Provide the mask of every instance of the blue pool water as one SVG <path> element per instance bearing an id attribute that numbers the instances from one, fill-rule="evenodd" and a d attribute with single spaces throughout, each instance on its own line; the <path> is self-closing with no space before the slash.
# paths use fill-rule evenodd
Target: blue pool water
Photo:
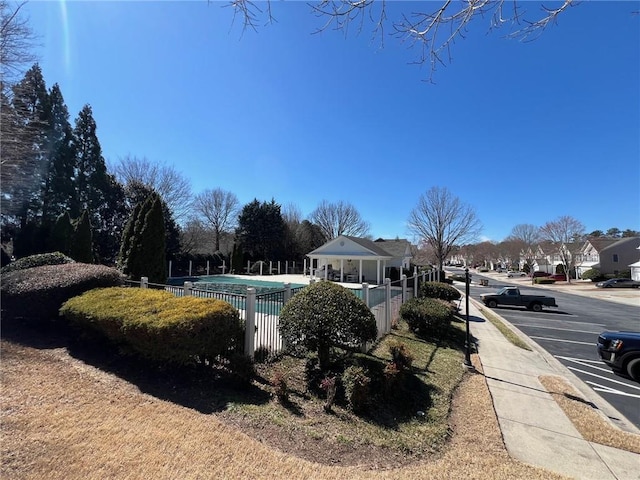
<path id="1" fill-rule="evenodd" d="M 187 281 L 193 282 L 194 288 L 204 290 L 240 294 L 245 295 L 248 287 L 252 287 L 256 289 L 257 294 L 267 293 L 284 290 L 284 282 L 266 281 L 258 280 L 247 278 L 218 275 L 212 275 L 210 276 L 188 277 L 178 277 L 170 279 L 169 285 L 181 286 Z M 304 284 L 295 284 L 291 283 L 291 288 L 295 288 L 304 287 Z"/>

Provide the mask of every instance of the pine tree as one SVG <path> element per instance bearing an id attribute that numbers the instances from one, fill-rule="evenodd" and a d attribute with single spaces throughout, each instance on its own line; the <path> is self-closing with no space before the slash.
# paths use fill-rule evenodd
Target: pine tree
<path id="1" fill-rule="evenodd" d="M 88 211 L 84 210 L 79 219 L 75 222 L 73 239 L 70 250 L 70 256 L 78 262 L 87 263 L 93 263 L 92 234 Z"/>

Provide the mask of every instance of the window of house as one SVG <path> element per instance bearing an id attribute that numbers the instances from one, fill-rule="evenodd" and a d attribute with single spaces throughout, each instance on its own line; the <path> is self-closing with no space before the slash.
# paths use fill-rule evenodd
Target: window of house
<path id="1" fill-rule="evenodd" d="M 613 254 L 613 262 L 616 262 L 617 264 L 618 260 L 618 254 Z"/>

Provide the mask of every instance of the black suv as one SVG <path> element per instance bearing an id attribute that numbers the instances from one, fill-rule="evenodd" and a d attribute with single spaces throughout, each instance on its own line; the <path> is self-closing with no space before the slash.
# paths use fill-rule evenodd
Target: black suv
<path id="1" fill-rule="evenodd" d="M 611 367 L 614 372 L 626 374 L 636 381 L 640 382 L 640 332 L 632 332 L 605 331 L 599 335 L 597 347 L 598 355 L 602 361 Z"/>

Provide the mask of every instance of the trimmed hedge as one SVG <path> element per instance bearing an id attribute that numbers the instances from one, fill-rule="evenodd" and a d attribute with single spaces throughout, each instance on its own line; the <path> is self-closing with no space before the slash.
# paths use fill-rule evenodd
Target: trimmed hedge
<path id="1" fill-rule="evenodd" d="M 553 284 L 555 283 L 555 279 L 543 277 L 538 277 L 534 279 L 535 284 Z"/>
<path id="2" fill-rule="evenodd" d="M 408 323 L 410 329 L 417 335 L 423 337 L 438 337 L 445 331 L 454 317 L 454 307 L 449 302 L 439 299 L 423 297 L 417 297 L 409 300 L 402 305 L 399 312 L 402 319 Z"/>
<path id="3" fill-rule="evenodd" d="M 461 298 L 461 293 L 454 287 L 448 284 L 441 282 L 425 282 L 420 286 L 419 293 L 419 297 L 424 297 L 442 299 L 442 300 L 451 301 L 457 300 Z"/>
<path id="4" fill-rule="evenodd" d="M 177 297 L 167 291 L 118 287 L 93 290 L 65 302 L 60 312 L 71 324 L 97 332 L 111 341 L 127 348 L 143 357 L 155 362 L 183 365 L 203 362 L 219 356 L 230 358 L 233 349 L 243 338 L 243 327 L 237 310 L 230 304 L 221 300 L 192 297 Z"/>
<path id="5" fill-rule="evenodd" d="M 317 282 L 304 288 L 288 301 L 281 310 L 279 328 L 288 349 L 293 353 L 302 354 L 312 351 L 317 352 L 321 370 L 325 370 L 329 367 L 331 347 L 356 348 L 368 341 L 375 340 L 377 335 L 376 319 L 364 302 L 348 289 L 331 282 Z"/>
<path id="6" fill-rule="evenodd" d="M 100 265 L 74 263 L 40 266 L 13 271 L 2 275 L 1 296 L 3 315 L 5 314 L 10 318 L 27 318 L 45 321 L 57 318 L 60 307 L 67 300 L 95 288 L 124 285 L 124 278 L 120 272 L 115 269 Z"/>
<path id="7" fill-rule="evenodd" d="M 54 252 L 52 253 L 37 254 L 21 258 L 5 266 L 0 270 L 0 274 L 4 275 L 5 274 L 13 271 L 22 270 L 35 267 L 47 265 L 55 265 L 71 263 L 76 261 L 60 252 Z"/>

